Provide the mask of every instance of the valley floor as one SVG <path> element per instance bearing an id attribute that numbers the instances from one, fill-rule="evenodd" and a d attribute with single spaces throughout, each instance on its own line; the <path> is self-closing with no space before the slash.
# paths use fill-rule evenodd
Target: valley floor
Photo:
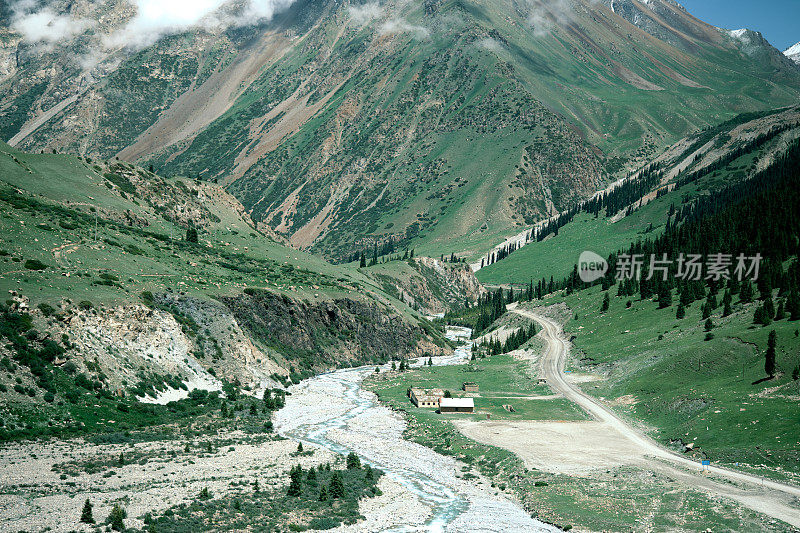
<path id="1" fill-rule="evenodd" d="M 569 345 L 551 309 L 516 309 L 511 312 L 537 322 L 544 328 L 539 335 L 545 346 L 512 351 L 512 356 L 526 363 L 531 377 L 545 378 L 560 402 L 569 400 L 591 415 L 594 420 L 582 420 L 541 409 L 521 417 L 503 416 L 485 409 L 494 393 L 481 387 L 481 394 L 476 400 L 477 415 L 452 415 L 444 417 L 407 405 L 395 391 L 406 386 L 432 386 L 432 381 L 447 383 L 448 376 L 424 368 L 389 384 L 378 382 L 372 386 L 385 402 L 406 412 L 411 422 L 406 437 L 457 457 L 474 466 L 476 457 L 478 470 L 492 479 L 494 485 L 515 493 L 532 513 L 549 522 L 572 525 L 575 530 L 704 531 L 708 528 L 730 531 L 800 531 L 800 488 L 713 466 L 704 474 L 700 462 L 666 450 L 617 415 L 601 401 L 583 393 L 578 383 L 592 377 L 564 371 Z M 479 361 L 475 363 L 486 376 L 496 363 Z M 481 464 L 485 457 L 496 456 L 491 465 Z M 514 458 L 498 452 L 498 448 L 514 453 Z M 518 405 L 520 397 L 510 402 Z"/>

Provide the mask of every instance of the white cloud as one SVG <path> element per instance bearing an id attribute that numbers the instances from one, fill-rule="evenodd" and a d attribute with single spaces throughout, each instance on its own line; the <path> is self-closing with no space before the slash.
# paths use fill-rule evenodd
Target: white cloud
<path id="1" fill-rule="evenodd" d="M 278 11 L 291 5 L 294 0 L 249 0 L 234 13 L 231 0 L 129 0 L 136 6 L 136 15 L 124 28 L 106 39 L 106 46 L 113 47 L 123 46 L 137 48 L 149 46 L 164 36 L 179 33 L 194 27 L 203 27 L 207 28 L 250 25 L 266 19 L 271 19 Z"/>
<path id="2" fill-rule="evenodd" d="M 249 0 L 246 4 L 244 11 L 234 21 L 236 25 L 243 26 L 249 25 L 264 19 L 269 20 L 277 13 L 289 7 L 296 0 Z"/>
<path id="3" fill-rule="evenodd" d="M 502 51 L 502 46 L 500 42 L 493 38 L 487 37 L 476 42 L 477 46 L 496 53 Z"/>
<path id="4" fill-rule="evenodd" d="M 114 47 L 125 46 L 139 48 L 149 46 L 165 35 L 177 33 L 198 25 L 203 21 L 207 24 L 212 23 L 213 19 L 212 14 L 225 4 L 225 0 L 133 0 L 137 14 L 120 30 L 107 37 L 104 44 L 108 47 Z"/>
<path id="5" fill-rule="evenodd" d="M 272 18 L 276 12 L 291 5 L 295 0 L 127 0 L 135 9 L 135 15 L 121 29 L 103 38 L 103 45 L 107 48 L 129 47 L 138 48 L 149 46 L 165 35 L 179 33 L 194 27 L 214 27 L 243 26 Z M 12 26 L 26 41 L 52 43 L 71 38 L 96 25 L 96 21 L 74 18 L 67 14 L 57 14 L 52 1 L 43 6 L 34 0 L 12 0 Z"/>
<path id="6" fill-rule="evenodd" d="M 401 18 L 398 18 L 387 21 L 380 27 L 379 32 L 382 35 L 397 33 L 410 33 L 412 37 L 418 40 L 427 39 L 430 35 L 430 31 L 423 26 L 410 24 L 405 20 Z"/>
<path id="7" fill-rule="evenodd" d="M 30 2 L 19 2 L 12 8 L 14 12 L 12 19 L 11 27 L 22 36 L 24 40 L 33 43 L 43 43 L 50 45 L 56 42 L 74 37 L 94 25 L 95 21 L 74 18 L 68 15 L 57 14 L 48 6 L 36 12 L 30 12 Z"/>
<path id="8" fill-rule="evenodd" d="M 373 20 L 380 18 L 383 13 L 382 7 L 376 1 L 358 6 L 350 6 L 348 9 L 349 15 L 352 21 L 358 25 L 362 26 L 367 24 Z"/>
<path id="9" fill-rule="evenodd" d="M 555 25 L 562 25 L 571 22 L 575 19 L 574 5 L 571 0 L 528 0 L 529 9 L 528 22 L 533 29 L 536 36 L 543 36 L 549 34 Z M 590 0 L 594 3 L 598 0 Z"/>

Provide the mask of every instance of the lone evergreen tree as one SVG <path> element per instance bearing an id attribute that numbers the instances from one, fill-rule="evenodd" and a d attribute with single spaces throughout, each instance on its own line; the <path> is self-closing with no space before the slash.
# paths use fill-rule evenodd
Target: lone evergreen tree
<path id="1" fill-rule="evenodd" d="M 601 312 L 606 312 L 609 310 L 610 302 L 609 294 L 607 293 L 606 293 L 603 300 L 601 308 Z"/>
<path id="2" fill-rule="evenodd" d="M 297 449 L 297 453 L 303 453 L 304 449 L 303 448 L 302 442 L 299 442 L 298 445 Z"/>
<path id="3" fill-rule="evenodd" d="M 198 243 L 199 240 L 197 230 L 193 227 L 191 227 L 187 229 L 186 236 L 186 241 L 190 243 Z"/>
<path id="4" fill-rule="evenodd" d="M 726 290 L 723 299 L 723 308 L 724 306 L 722 317 L 726 317 L 732 314 L 732 296 L 730 290 Z"/>
<path id="5" fill-rule="evenodd" d="M 81 523 L 90 524 L 94 524 L 95 522 L 93 515 L 93 511 L 92 513 L 93 506 L 88 498 L 87 498 L 82 509 L 80 520 Z"/>
<path id="6" fill-rule="evenodd" d="M 111 529 L 117 531 L 124 531 L 125 529 L 124 520 L 127 516 L 127 512 L 121 507 L 117 504 L 115 504 L 110 513 L 108 519 Z"/>
<path id="7" fill-rule="evenodd" d="M 677 309 L 676 316 L 677 319 L 681 319 L 685 318 L 685 314 L 686 314 L 685 308 L 683 302 L 680 302 Z"/>
<path id="8" fill-rule="evenodd" d="M 364 252 L 362 251 L 360 255 L 360 260 L 359 267 L 362 268 L 366 267 L 366 258 Z"/>
<path id="9" fill-rule="evenodd" d="M 752 285 L 748 279 L 742 285 L 739 294 L 741 303 L 749 303 L 753 301 L 754 292 Z"/>
<path id="10" fill-rule="evenodd" d="M 672 292 L 670 288 L 665 284 L 661 284 L 658 294 L 658 309 L 664 309 L 670 307 L 672 304 Z"/>
<path id="11" fill-rule="evenodd" d="M 709 319 L 706 320 L 705 325 L 705 330 L 706 332 L 710 331 L 714 328 L 714 324 L 710 317 Z"/>
<path id="12" fill-rule="evenodd" d="M 776 370 L 776 331 L 772 330 L 769 334 L 768 341 L 768 347 L 765 356 L 765 370 L 770 378 L 774 377 Z"/>

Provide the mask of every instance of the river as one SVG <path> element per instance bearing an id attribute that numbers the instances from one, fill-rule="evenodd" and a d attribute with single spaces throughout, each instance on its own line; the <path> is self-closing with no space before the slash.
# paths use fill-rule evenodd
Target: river
<path id="1" fill-rule="evenodd" d="M 365 513 L 367 520 L 352 527 L 353 531 L 410 532 L 515 532 L 558 531 L 552 527 L 531 519 L 521 507 L 484 483 L 479 485 L 460 478 L 462 464 L 430 449 L 402 439 L 405 421 L 400 415 L 381 405 L 374 394 L 362 389 L 361 383 L 376 367 L 371 366 L 352 369 L 345 369 L 317 376 L 292 387 L 284 408 L 277 412 L 274 419 L 277 431 L 283 436 L 320 446 L 341 454 L 353 451 L 365 462 L 384 471 L 394 486 L 403 488 L 393 497 L 379 497 L 387 501 L 372 506 L 371 511 Z M 461 342 L 453 355 L 433 358 L 435 365 L 463 364 L 468 360 L 470 347 L 469 330 L 462 328 L 448 328 L 447 337 Z M 412 366 L 422 365 L 426 361 L 418 360 Z"/>

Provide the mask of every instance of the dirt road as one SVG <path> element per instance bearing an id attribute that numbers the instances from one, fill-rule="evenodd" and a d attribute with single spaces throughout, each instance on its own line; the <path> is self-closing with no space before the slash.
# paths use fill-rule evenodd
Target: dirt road
<path id="1" fill-rule="evenodd" d="M 773 517 L 800 528 L 800 509 L 796 505 L 797 498 L 800 498 L 800 487 L 763 479 L 759 477 L 715 466 L 709 466 L 709 476 L 724 478 L 737 484 L 732 485 L 714 481 L 708 477 L 699 473 L 702 467 L 699 463 L 663 448 L 657 443 L 621 419 L 612 411 L 598 400 L 584 393 L 577 386 L 565 380 L 564 371 L 568 350 L 560 325 L 548 318 L 527 310 L 515 309 L 511 311 L 536 321 L 542 326 L 542 337 L 548 345 L 540 362 L 542 375 L 554 390 L 577 404 L 604 426 L 623 436 L 644 454 L 650 468 L 668 473 L 696 487 L 736 500 L 746 507 Z"/>

